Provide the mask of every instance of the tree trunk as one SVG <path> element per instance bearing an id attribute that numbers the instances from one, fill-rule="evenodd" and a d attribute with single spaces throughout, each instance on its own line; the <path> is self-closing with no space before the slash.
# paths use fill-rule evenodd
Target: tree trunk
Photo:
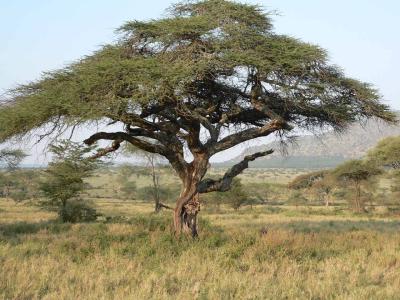
<path id="1" fill-rule="evenodd" d="M 181 176 L 183 184 L 183 188 L 180 196 L 177 200 L 175 209 L 174 210 L 174 227 L 176 235 L 185 234 L 190 235 L 194 238 L 198 236 L 197 220 L 197 216 L 200 210 L 200 206 L 198 188 L 199 183 L 207 172 L 208 164 L 208 156 L 198 156 L 192 163 L 185 176 Z"/>
<path id="2" fill-rule="evenodd" d="M 161 211 L 162 207 L 159 200 L 158 199 L 158 202 L 156 198 L 155 205 L 154 209 L 155 213 L 159 213 Z"/>
<path id="3" fill-rule="evenodd" d="M 160 212 L 163 207 L 161 204 L 160 197 L 159 186 L 159 182 L 158 177 L 156 173 L 154 158 L 152 155 L 151 157 L 147 159 L 149 160 L 151 169 L 153 186 L 153 192 L 155 207 L 155 211 L 156 213 Z"/>
<path id="4" fill-rule="evenodd" d="M 362 213 L 366 212 L 366 210 L 362 201 L 361 185 L 358 181 L 356 184 L 356 210 L 358 213 Z"/>
<path id="5" fill-rule="evenodd" d="M 198 236 L 197 220 L 197 216 L 200 210 L 199 194 L 194 191 L 196 190 L 192 188 L 189 192 L 183 193 L 177 202 L 177 205 L 174 211 L 174 226 L 175 232 L 178 236 L 183 233 L 187 235 L 190 235 L 194 238 Z M 179 205 L 182 203 L 184 205 Z"/>
<path id="6" fill-rule="evenodd" d="M 325 195 L 325 207 L 328 208 L 330 204 L 330 199 L 329 195 Z"/>

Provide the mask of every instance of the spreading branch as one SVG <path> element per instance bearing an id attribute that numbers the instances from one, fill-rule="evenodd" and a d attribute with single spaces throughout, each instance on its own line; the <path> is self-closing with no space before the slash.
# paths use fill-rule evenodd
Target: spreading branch
<path id="1" fill-rule="evenodd" d="M 230 189 L 233 178 L 242 173 L 249 166 L 249 162 L 253 161 L 258 158 L 266 156 L 271 154 L 275 151 L 271 150 L 262 152 L 258 152 L 251 155 L 245 156 L 243 160 L 237 164 L 227 171 L 221 179 L 215 180 L 208 178 L 201 181 L 198 187 L 198 193 L 207 193 L 211 192 L 216 191 L 224 192 Z"/>
<path id="2" fill-rule="evenodd" d="M 127 133 L 123 132 L 116 132 L 112 133 L 104 132 L 99 132 L 94 134 L 83 142 L 88 145 L 92 145 L 100 140 L 105 140 L 124 141 L 128 142 L 137 147 L 148 152 L 160 154 L 165 156 L 167 152 L 168 152 L 166 148 L 158 144 L 153 144 L 147 141 L 132 136 Z"/>
<path id="3" fill-rule="evenodd" d="M 264 137 L 269 135 L 279 130 L 287 129 L 290 130 L 291 128 L 285 123 L 280 120 L 274 120 L 261 127 L 253 127 L 239 132 L 228 136 L 222 139 L 217 143 L 213 146 L 210 152 L 213 154 L 226 150 L 239 144 L 259 137 Z"/>
<path id="4" fill-rule="evenodd" d="M 116 151 L 120 148 L 121 144 L 121 141 L 117 140 L 115 141 L 114 141 L 110 147 L 107 147 L 99 150 L 97 153 L 89 158 L 94 160 L 105 156 L 111 153 Z"/>

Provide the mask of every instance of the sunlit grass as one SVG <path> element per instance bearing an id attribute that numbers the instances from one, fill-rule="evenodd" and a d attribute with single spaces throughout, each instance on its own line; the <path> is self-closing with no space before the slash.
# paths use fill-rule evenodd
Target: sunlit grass
<path id="1" fill-rule="evenodd" d="M 397 299 L 400 288 L 400 220 L 371 215 L 359 216 L 344 212 L 336 212 L 332 208 L 330 213 L 322 216 L 317 208 L 307 214 L 307 209 L 293 207 L 269 208 L 261 206 L 234 211 L 225 207 L 221 207 L 221 213 L 202 211 L 200 227 L 201 234 L 199 240 L 175 239 L 171 233 L 171 212 L 165 211 L 158 215 L 152 214 L 152 204 L 102 199 L 95 204 L 105 214 L 124 217 L 102 222 L 83 224 L 60 224 L 55 219 L 56 215 L 28 205 L 17 205 L 10 201 L 0 200 L 0 298 L 7 299 L 278 299 Z"/>

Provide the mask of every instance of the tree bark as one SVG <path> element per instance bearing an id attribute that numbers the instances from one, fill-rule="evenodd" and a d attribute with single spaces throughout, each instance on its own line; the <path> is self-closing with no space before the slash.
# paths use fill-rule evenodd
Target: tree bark
<path id="1" fill-rule="evenodd" d="M 156 173 L 155 166 L 154 157 L 152 156 L 151 155 L 148 159 L 150 163 L 152 177 L 153 187 L 153 193 L 155 205 L 155 211 L 156 213 L 160 212 L 163 207 L 161 204 L 160 198 L 159 185 L 158 177 Z"/>
<path id="2" fill-rule="evenodd" d="M 182 234 L 190 235 L 194 238 L 198 236 L 197 221 L 197 216 L 200 210 L 199 194 L 196 191 L 197 187 L 193 184 L 189 189 L 183 188 L 188 192 L 184 192 L 177 201 L 177 205 L 174 211 L 174 224 L 175 234 L 178 235 Z"/>
<path id="3" fill-rule="evenodd" d="M 258 152 L 251 155 L 245 156 L 243 160 L 232 167 L 225 173 L 223 177 L 218 180 L 208 179 L 203 179 L 209 166 L 209 153 L 199 152 L 195 153 L 193 162 L 189 164 L 184 173 L 182 172 L 178 174 L 182 181 L 183 187 L 180 197 L 178 198 L 174 212 L 174 224 L 175 234 L 179 235 L 182 233 L 189 234 L 193 237 L 197 237 L 198 233 L 197 226 L 197 216 L 200 210 L 199 194 L 215 191 L 227 191 L 230 189 L 233 178 L 240 174 L 244 169 L 248 168 L 250 162 L 256 159 L 273 153 L 273 150 L 268 150 L 263 152 Z"/>
<path id="4" fill-rule="evenodd" d="M 198 236 L 197 221 L 197 216 L 200 210 L 199 193 L 198 188 L 201 181 L 205 175 L 209 166 L 209 156 L 202 154 L 197 154 L 192 162 L 188 167 L 184 176 L 181 174 L 183 186 L 180 196 L 177 200 L 174 212 L 174 227 L 176 235 L 185 234 L 190 235 L 194 238 Z"/>
<path id="5" fill-rule="evenodd" d="M 367 212 L 366 211 L 362 198 L 361 185 L 361 183 L 360 182 L 356 182 L 356 212 L 361 213 Z"/>

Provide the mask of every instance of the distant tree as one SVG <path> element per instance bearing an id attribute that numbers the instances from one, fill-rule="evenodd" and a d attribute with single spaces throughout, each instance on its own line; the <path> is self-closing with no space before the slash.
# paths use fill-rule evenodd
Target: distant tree
<path id="1" fill-rule="evenodd" d="M 137 186 L 135 182 L 133 181 L 126 180 L 121 183 L 121 187 L 120 190 L 123 195 L 124 198 L 127 199 L 133 199 L 135 198 L 135 194 L 137 191 Z"/>
<path id="2" fill-rule="evenodd" d="M 370 179 L 377 175 L 382 173 L 381 169 L 374 164 L 367 161 L 359 160 L 352 160 L 339 165 L 336 169 L 332 171 L 332 175 L 338 180 L 352 187 L 353 187 L 355 193 L 354 198 L 354 209 L 358 212 L 365 212 L 365 207 L 364 202 L 362 198 L 363 190 L 363 184 L 366 185 L 371 184 Z"/>
<path id="3" fill-rule="evenodd" d="M 155 197 L 159 197 L 161 199 L 168 199 L 168 198 L 176 196 L 174 190 L 167 186 L 159 186 L 157 190 L 155 190 L 153 185 L 148 185 L 137 189 L 136 194 L 136 198 L 140 200 L 149 201 L 154 202 Z M 162 203 L 161 205 L 163 205 L 168 206 Z M 157 193 L 157 195 L 154 194 Z"/>
<path id="4" fill-rule="evenodd" d="M 392 188 L 391 186 L 392 197 L 397 203 L 400 198 L 400 136 L 395 137 L 389 137 L 382 140 L 377 144 L 377 146 L 368 152 L 367 158 L 371 163 L 375 163 L 376 165 L 381 166 L 392 169 L 392 171 L 389 170 L 388 174 L 392 179 Z"/>
<path id="5" fill-rule="evenodd" d="M 380 165 L 393 168 L 394 169 L 400 169 L 400 136 L 395 137 L 389 137 L 384 139 L 379 142 L 375 148 L 368 152 L 367 159 Z"/>
<path id="6" fill-rule="evenodd" d="M 13 170 L 16 169 L 23 159 L 27 156 L 26 153 L 19 149 L 3 149 L 1 150 L 0 151 L 0 163 L 6 163 L 9 169 Z"/>
<path id="7" fill-rule="evenodd" d="M 300 189 L 310 188 L 315 182 L 321 180 L 325 176 L 327 172 L 325 171 L 316 171 L 310 173 L 302 174 L 296 177 L 290 182 L 288 183 L 288 187 L 291 189 L 299 190 Z"/>
<path id="8" fill-rule="evenodd" d="M 117 179 L 118 193 L 122 194 L 122 197 L 126 199 L 133 198 L 136 190 L 136 185 L 135 181 L 132 181 L 131 178 L 136 172 L 137 171 L 137 167 L 133 165 L 129 164 L 124 164 L 120 166 L 119 166 L 117 170 Z"/>
<path id="9" fill-rule="evenodd" d="M 294 191 L 290 193 L 290 194 L 287 202 L 290 204 L 294 204 L 295 206 L 307 204 L 308 202 L 308 200 L 301 191 L 297 190 Z"/>
<path id="10" fill-rule="evenodd" d="M 335 177 L 331 175 L 329 171 L 316 171 L 311 173 L 303 174 L 298 176 L 289 183 L 288 186 L 290 189 L 299 190 L 304 190 L 316 195 L 324 202 L 327 207 L 329 206 L 331 198 L 332 191 L 336 188 L 337 184 Z"/>
<path id="11" fill-rule="evenodd" d="M 89 177 L 101 164 L 97 157 L 91 155 L 93 147 L 82 147 L 80 144 L 68 141 L 64 141 L 50 146 L 50 150 L 53 155 L 53 160 L 49 164 L 45 172 L 44 177 L 41 183 L 40 188 L 47 199 L 46 205 L 57 208 L 59 215 L 63 222 L 89 221 L 96 219 L 96 213 L 94 209 L 82 202 L 79 196 L 86 186 L 84 179 Z"/>
<path id="12" fill-rule="evenodd" d="M 118 167 L 118 180 L 124 181 L 129 180 L 130 177 L 136 173 L 136 171 L 137 167 L 133 165 L 129 164 L 124 164 Z"/>
<path id="13" fill-rule="evenodd" d="M 249 197 L 244 188 L 240 180 L 240 179 L 235 178 L 232 183 L 231 189 L 229 191 L 225 192 L 219 192 L 211 193 L 208 198 L 209 202 L 211 199 L 213 203 L 220 203 L 227 204 L 233 208 L 233 209 L 237 210 L 243 205 L 249 201 Z"/>
<path id="14" fill-rule="evenodd" d="M 391 188 L 391 190 L 393 194 L 393 198 L 397 200 L 397 203 L 400 199 L 400 170 L 394 172 L 393 177 L 393 184 Z"/>
<path id="15" fill-rule="evenodd" d="M 164 159 L 160 155 L 141 150 L 140 148 L 135 147 L 132 145 L 128 144 L 125 149 L 126 153 L 135 155 L 145 160 L 147 168 L 149 168 L 152 181 L 152 190 L 149 195 L 152 195 L 154 203 L 154 210 L 156 213 L 160 212 L 162 208 L 171 208 L 165 204 L 161 200 L 161 189 L 159 180 L 160 178 L 160 162 Z"/>
<path id="16" fill-rule="evenodd" d="M 222 194 L 222 200 L 230 205 L 233 209 L 237 210 L 244 204 L 249 200 L 248 194 L 246 192 L 240 180 L 236 178 L 232 181 L 232 185 L 229 191 Z"/>
<path id="17" fill-rule="evenodd" d="M 0 197 L 6 197 L 18 202 L 21 201 L 35 198 L 39 196 L 39 186 L 40 170 L 14 170 L 11 172 L 0 172 Z"/>
<path id="18" fill-rule="evenodd" d="M 270 15 L 257 6 L 222 0 L 204 0 L 179 3 L 171 7 L 166 18 L 144 22 L 138 21 L 127 22 L 119 29 L 120 39 L 114 44 L 105 46 L 95 53 L 61 70 L 45 74 L 41 80 L 15 88 L 0 108 L 0 142 L 28 133 L 37 128 L 49 128 L 53 131 L 95 122 L 124 125 L 123 130 L 114 132 L 98 132 L 84 141 L 89 146 L 101 140 L 109 140 L 113 143 L 101 153 L 105 154 L 117 150 L 124 141 L 145 151 L 166 157 L 182 181 L 182 191 L 175 204 L 174 223 L 176 233 L 187 232 L 197 236 L 196 219 L 200 209 L 199 194 L 217 191 L 224 192 L 230 189 L 233 179 L 248 167 L 249 162 L 272 153 L 272 149 L 247 156 L 218 179 L 205 178 L 211 157 L 244 142 L 274 134 L 282 138 L 293 129 L 314 130 L 331 128 L 341 130 L 351 123 L 373 116 L 393 123 L 396 117 L 380 100 L 379 93 L 368 84 L 346 77 L 340 68 L 330 64 L 326 51 L 317 46 L 274 32 Z M 190 151 L 190 159 L 184 155 Z"/>
<path id="19" fill-rule="evenodd" d="M 337 189 L 337 182 L 333 176 L 329 173 L 327 171 L 324 176 L 319 180 L 315 181 L 313 185 L 311 187 L 311 192 L 317 195 L 322 202 L 326 204 L 324 205 L 328 208 L 331 203 L 333 198 L 332 196 L 333 192 Z"/>
<path id="20" fill-rule="evenodd" d="M 28 199 L 35 193 L 32 190 L 35 180 L 29 177 L 30 171 L 24 171 L 18 169 L 18 168 L 22 160 L 27 156 L 26 153 L 19 149 L 2 149 L 0 152 L 0 164 L 6 164 L 8 171 L 0 173 L 0 195 L 4 197 L 10 198 L 16 201 L 20 201 Z"/>

